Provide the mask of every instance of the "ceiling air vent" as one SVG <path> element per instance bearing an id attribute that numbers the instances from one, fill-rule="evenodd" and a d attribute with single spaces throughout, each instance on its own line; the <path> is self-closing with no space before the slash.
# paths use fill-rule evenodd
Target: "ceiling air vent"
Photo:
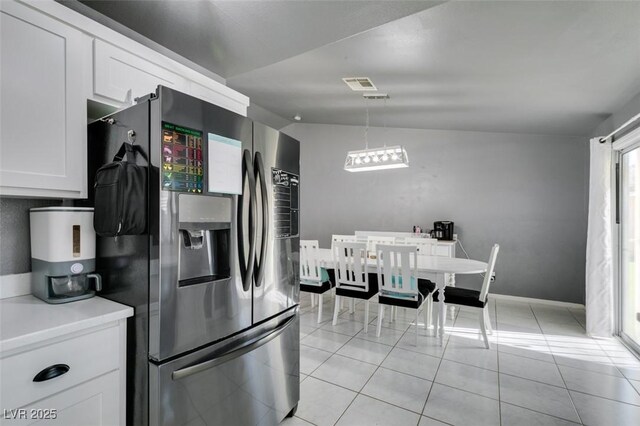
<path id="1" fill-rule="evenodd" d="M 367 77 L 350 77 L 341 79 L 354 91 L 376 91 L 377 89 L 370 79 Z"/>

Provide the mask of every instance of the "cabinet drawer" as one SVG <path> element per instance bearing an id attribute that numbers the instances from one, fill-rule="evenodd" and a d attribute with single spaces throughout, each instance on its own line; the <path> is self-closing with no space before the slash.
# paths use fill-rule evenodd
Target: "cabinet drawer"
<path id="1" fill-rule="evenodd" d="M 83 383 L 28 406 L 20 409 L 15 409 L 5 414 L 2 425 L 7 426 L 45 425 L 50 426 L 79 426 L 96 425 L 113 426 L 121 424 L 121 411 L 119 399 L 119 371 L 114 371 L 107 374 Z"/>
<path id="2" fill-rule="evenodd" d="M 439 256 L 453 257 L 451 247 L 447 245 L 437 245 L 436 248 L 436 255 Z"/>
<path id="3" fill-rule="evenodd" d="M 11 356 L 0 360 L 2 375 L 0 387 L 3 401 L 3 408 L 8 409 L 18 408 L 76 385 L 105 373 L 119 368 L 119 329 L 116 325 L 109 328 L 72 338 Z M 70 368 L 67 372 L 54 378 L 39 382 L 34 382 L 35 376 L 43 370 L 57 364 L 65 364 Z"/>

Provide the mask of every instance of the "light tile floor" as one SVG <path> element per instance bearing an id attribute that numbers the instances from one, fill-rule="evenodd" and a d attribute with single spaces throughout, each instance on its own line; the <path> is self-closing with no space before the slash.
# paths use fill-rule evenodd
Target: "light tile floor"
<path id="1" fill-rule="evenodd" d="M 432 337 L 426 335 L 422 314 L 419 323 L 419 341 L 415 343 L 415 311 L 399 309 L 397 322 L 389 323 L 385 317 L 381 338 L 376 337 L 377 303 L 370 302 L 368 334 L 363 331 L 364 302 L 358 301 L 354 315 L 342 310 L 337 326 L 332 326 L 333 301 L 326 295 L 322 324 L 316 324 L 317 307 L 311 308 L 309 295 L 303 292 L 301 304 L 301 398 L 296 416 L 283 422 L 284 426 L 307 425 L 462 425 L 618 425 L 640 425 L 640 362 L 616 339 L 593 339 L 585 336 L 585 309 L 579 309 L 502 301 L 490 301 L 490 315 L 494 330 L 491 349 L 486 351 L 481 340 L 477 315 L 473 312 L 459 309 L 447 317 L 446 337 L 442 346 Z"/>

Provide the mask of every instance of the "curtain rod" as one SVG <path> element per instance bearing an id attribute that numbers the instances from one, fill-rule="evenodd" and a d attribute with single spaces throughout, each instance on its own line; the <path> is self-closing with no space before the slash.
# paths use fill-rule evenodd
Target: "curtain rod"
<path id="1" fill-rule="evenodd" d="M 630 119 L 612 132 L 608 135 L 604 137 L 600 138 L 600 143 L 604 143 L 605 141 L 613 136 L 634 122 L 640 119 L 640 113 Z"/>

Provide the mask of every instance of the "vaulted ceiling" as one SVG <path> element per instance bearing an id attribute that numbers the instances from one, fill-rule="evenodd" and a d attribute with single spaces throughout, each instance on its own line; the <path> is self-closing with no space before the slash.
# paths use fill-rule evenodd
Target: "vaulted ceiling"
<path id="1" fill-rule="evenodd" d="M 582 1 L 268 1 L 86 1 L 88 6 L 192 61 L 226 78 L 229 86 L 249 96 L 253 102 L 288 119 L 300 113 L 303 122 L 363 125 L 365 105 L 361 95 L 350 91 L 340 78 L 348 76 L 369 76 L 380 90 L 392 96 L 386 103 L 369 102 L 372 124 L 394 127 L 585 135 L 640 91 L 640 2 Z"/>

